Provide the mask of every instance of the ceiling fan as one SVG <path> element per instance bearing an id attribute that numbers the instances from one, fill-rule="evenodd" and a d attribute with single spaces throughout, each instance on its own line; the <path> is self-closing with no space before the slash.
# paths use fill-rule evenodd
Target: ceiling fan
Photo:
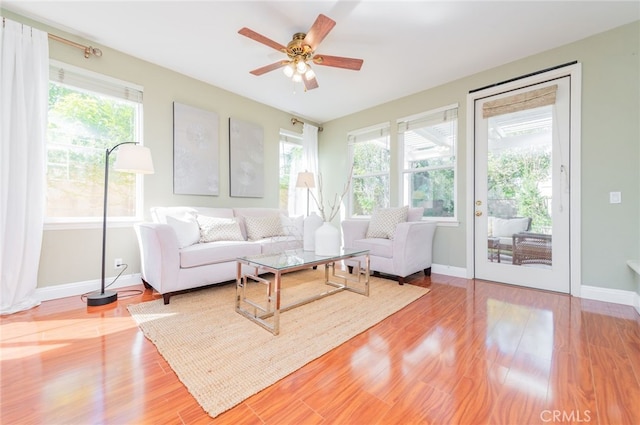
<path id="1" fill-rule="evenodd" d="M 311 68 L 310 61 L 314 64 L 353 70 L 360 70 L 363 63 L 362 59 L 333 56 L 314 53 L 319 45 L 336 24 L 332 19 L 320 13 L 316 20 L 307 33 L 295 33 L 291 41 L 285 46 L 270 39 L 246 27 L 240 29 L 238 33 L 282 52 L 287 54 L 288 58 L 249 72 L 254 75 L 259 76 L 276 69 L 284 67 L 284 73 L 295 82 L 303 82 L 306 90 L 318 88 L 318 83 L 314 72 Z"/>

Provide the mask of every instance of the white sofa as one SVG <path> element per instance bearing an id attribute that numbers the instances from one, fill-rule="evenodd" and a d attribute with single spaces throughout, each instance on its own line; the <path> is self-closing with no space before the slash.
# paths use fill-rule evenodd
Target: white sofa
<path id="1" fill-rule="evenodd" d="M 343 239 L 345 248 L 351 248 L 368 249 L 370 253 L 370 269 L 375 276 L 383 273 L 397 277 L 399 284 L 404 284 L 406 276 L 422 271 L 428 277 L 431 272 L 433 239 L 437 225 L 435 221 L 428 221 L 422 220 L 424 208 L 413 208 L 403 207 L 385 209 L 373 214 L 371 220 L 359 219 L 349 219 L 342 222 Z M 386 220 L 376 220 L 386 212 L 402 212 L 403 208 L 406 212 L 397 224 Z M 345 262 L 351 273 L 354 263 L 347 260 Z M 372 229 L 372 225 L 378 227 L 381 231 Z"/>
<path id="2" fill-rule="evenodd" d="M 135 228 L 140 250 L 142 279 L 146 287 L 154 289 L 163 295 L 164 303 L 168 304 L 172 295 L 182 291 L 213 284 L 235 280 L 237 271 L 236 257 L 303 248 L 303 217 L 292 218 L 288 217 L 286 211 L 272 208 L 216 208 L 194 207 L 155 207 L 150 210 L 153 222 L 137 223 Z"/>

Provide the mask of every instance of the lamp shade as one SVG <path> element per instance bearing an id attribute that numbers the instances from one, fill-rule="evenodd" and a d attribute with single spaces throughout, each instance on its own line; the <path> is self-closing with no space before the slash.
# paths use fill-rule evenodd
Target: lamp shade
<path id="1" fill-rule="evenodd" d="M 315 184 L 314 175 L 312 172 L 299 172 L 298 175 L 296 185 L 297 188 L 315 188 Z"/>
<path id="2" fill-rule="evenodd" d="M 136 144 L 124 144 L 120 146 L 119 145 L 117 157 L 114 164 L 114 170 L 142 174 L 154 174 L 154 168 L 149 148 Z"/>

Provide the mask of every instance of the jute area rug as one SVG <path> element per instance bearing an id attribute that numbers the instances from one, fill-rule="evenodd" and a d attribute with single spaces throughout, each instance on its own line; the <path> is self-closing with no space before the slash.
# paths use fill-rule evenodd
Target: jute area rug
<path id="1" fill-rule="evenodd" d="M 162 299 L 128 306 L 129 311 L 148 339 L 154 343 L 185 386 L 209 415 L 215 417 L 372 326 L 427 293 L 429 289 L 410 285 L 400 285 L 395 281 L 371 276 L 370 281 L 370 297 L 344 291 L 282 313 L 280 317 L 280 334 L 276 336 L 235 312 L 235 284 L 214 287 L 172 297 L 169 305 L 164 305 Z M 324 272 L 319 269 L 284 274 L 282 297 L 284 303 L 289 302 L 291 297 L 299 297 L 306 293 L 319 293 L 327 288 L 323 282 Z"/>

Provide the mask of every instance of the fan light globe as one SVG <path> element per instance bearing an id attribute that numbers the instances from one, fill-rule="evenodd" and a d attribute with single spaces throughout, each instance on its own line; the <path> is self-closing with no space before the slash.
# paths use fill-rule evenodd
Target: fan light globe
<path id="1" fill-rule="evenodd" d="M 304 74 L 307 69 L 307 64 L 303 61 L 299 61 L 298 63 L 297 61 L 296 67 L 297 71 L 301 74 Z"/>
<path id="2" fill-rule="evenodd" d="M 297 73 L 294 73 L 292 79 L 295 82 L 300 82 L 302 81 L 302 77 L 301 74 Z"/>
<path id="3" fill-rule="evenodd" d="M 314 78 L 315 78 L 315 72 L 311 69 L 309 69 L 305 74 L 305 75 L 306 80 L 310 80 Z"/>
<path id="4" fill-rule="evenodd" d="M 286 65 L 283 69 L 284 74 L 288 77 L 292 77 L 293 73 L 294 75 L 294 70 L 292 64 Z"/>

